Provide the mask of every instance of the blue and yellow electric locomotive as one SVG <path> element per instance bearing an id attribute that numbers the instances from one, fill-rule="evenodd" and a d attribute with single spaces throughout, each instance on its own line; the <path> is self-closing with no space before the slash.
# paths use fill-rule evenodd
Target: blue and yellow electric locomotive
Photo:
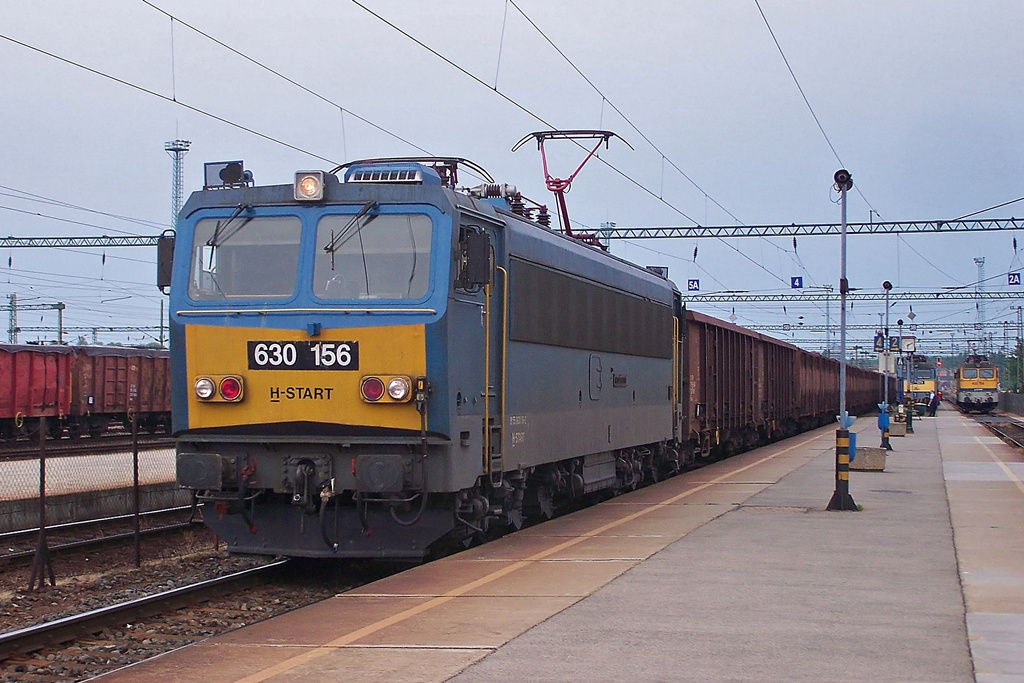
<path id="1" fill-rule="evenodd" d="M 177 438 L 177 478 L 204 503 L 204 521 L 236 552 L 297 556 L 423 558 L 432 550 L 518 528 L 526 518 L 544 519 L 596 492 L 627 490 L 690 466 L 834 421 L 838 407 L 840 363 L 683 308 L 681 294 L 659 269 L 645 269 L 607 254 L 587 235 L 576 238 L 550 230 L 544 207 L 528 206 L 513 186 L 499 184 L 465 159 L 359 161 L 331 172 L 299 172 L 292 185 L 253 187 L 237 162 L 208 168 L 205 190 L 194 193 L 180 213 L 177 235 L 161 240 L 158 281 L 170 290 L 173 429 Z M 847 396 L 851 412 L 873 410 L 881 395 L 877 374 L 849 368 Z M 457 187 L 459 167 L 474 169 L 486 182 L 473 188 Z"/>
<path id="2" fill-rule="evenodd" d="M 646 477 L 678 467 L 673 406 L 678 400 L 674 335 L 678 294 L 668 279 L 536 224 L 513 187 L 488 182 L 475 188 L 455 190 L 461 159 L 359 161 L 336 173 L 298 172 L 293 185 L 253 187 L 237 163 L 207 170 L 207 188 L 193 194 L 180 213 L 172 264 L 165 250 L 160 269 L 169 288 L 174 430 L 178 438 L 177 477 L 205 503 L 204 520 L 236 552 L 298 556 L 423 558 L 435 546 L 520 526 L 524 515 L 551 516 L 561 503 L 600 489 L 630 487 Z"/>

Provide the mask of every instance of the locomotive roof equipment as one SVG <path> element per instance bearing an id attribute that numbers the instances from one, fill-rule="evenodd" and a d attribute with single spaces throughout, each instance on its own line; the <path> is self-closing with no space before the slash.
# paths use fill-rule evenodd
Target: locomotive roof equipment
<path id="1" fill-rule="evenodd" d="M 595 155 L 603 143 L 607 150 L 611 137 L 618 137 L 614 132 L 603 130 L 555 130 L 553 131 L 537 131 L 526 136 L 514 145 L 511 151 L 515 152 L 530 139 L 535 139 L 541 156 L 546 186 L 555 196 L 560 224 L 563 233 L 570 237 L 574 237 L 596 246 L 601 246 L 594 235 L 589 234 L 573 235 L 564 195 L 569 191 L 572 182 L 589 160 Z M 596 143 L 576 169 L 564 179 L 550 175 L 544 142 L 553 139 L 566 139 L 570 140 L 597 139 Z M 623 140 L 628 147 L 633 148 Z"/>

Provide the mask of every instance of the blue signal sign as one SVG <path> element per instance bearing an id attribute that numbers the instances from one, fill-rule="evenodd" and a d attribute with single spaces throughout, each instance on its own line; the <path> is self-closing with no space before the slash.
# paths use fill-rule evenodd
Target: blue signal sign
<path id="1" fill-rule="evenodd" d="M 885 339 L 883 333 L 876 333 L 874 340 L 874 352 L 881 353 L 885 351 Z"/>
<path id="2" fill-rule="evenodd" d="M 800 289 L 803 287 L 802 280 L 803 280 L 802 276 L 792 276 L 791 279 L 791 288 L 796 289 Z"/>
<path id="3" fill-rule="evenodd" d="M 699 279 L 688 279 L 687 284 L 687 291 L 699 291 L 700 287 L 699 283 Z"/>
<path id="4" fill-rule="evenodd" d="M 1012 272 L 1008 274 L 1008 285 L 1013 286 L 1021 286 L 1021 272 Z"/>
<path id="5" fill-rule="evenodd" d="M 889 336 L 889 351 L 901 352 L 900 338 L 897 336 Z"/>

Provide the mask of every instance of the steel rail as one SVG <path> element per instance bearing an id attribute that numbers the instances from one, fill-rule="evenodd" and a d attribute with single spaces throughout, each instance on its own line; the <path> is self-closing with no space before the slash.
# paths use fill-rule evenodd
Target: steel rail
<path id="1" fill-rule="evenodd" d="M 276 573 L 288 564 L 288 560 L 280 560 L 270 564 L 185 586 L 137 599 L 5 633 L 0 634 L 0 660 L 48 646 L 71 640 L 84 634 L 92 633 L 114 624 L 123 624 L 126 617 L 132 619 L 147 618 L 159 612 L 177 608 L 217 594 L 227 592 L 250 585 Z"/>
<path id="2" fill-rule="evenodd" d="M 103 545 L 115 541 L 134 538 L 135 531 L 127 531 L 105 536 L 55 545 L 49 545 L 47 550 L 51 553 L 62 551 Z M 140 530 L 140 536 L 149 536 L 171 531 L 175 531 L 203 524 L 199 519 Z M 22 559 L 33 557 L 38 552 L 36 548 L 28 550 L 18 551 L 0 554 L 0 561 Z M 52 530 L 48 527 L 48 532 Z"/>
<path id="3" fill-rule="evenodd" d="M 977 421 L 983 425 L 992 432 L 1002 439 L 1011 443 L 1018 448 L 1024 449 L 1024 443 L 1008 433 L 1008 432 L 996 426 L 995 423 L 978 418 Z M 1024 431 L 1024 427 L 1021 427 L 1018 423 L 1011 421 L 1010 424 L 1013 424 L 1019 430 Z"/>
<path id="4" fill-rule="evenodd" d="M 132 513 L 96 519 L 82 520 L 46 526 L 47 534 L 57 535 L 63 532 L 73 532 L 100 525 L 132 521 L 136 516 Z M 96 546 L 115 541 L 133 538 L 135 534 L 134 529 L 97 537 L 48 546 L 51 552 Z M 140 535 L 145 536 L 187 528 L 202 524 L 202 519 L 197 519 L 141 529 Z M 22 539 L 31 539 L 39 534 L 40 528 L 35 528 L 14 530 L 0 533 L 0 543 L 15 545 Z M 159 516 L 190 511 L 193 507 L 189 505 L 140 512 L 139 517 L 143 519 Z M 21 559 L 33 556 L 38 550 L 34 547 L 25 550 L 0 553 L 0 561 Z"/>
<path id="5" fill-rule="evenodd" d="M 123 433 L 100 438 L 98 444 L 90 441 L 96 437 L 85 440 L 60 439 L 48 440 L 46 444 L 46 454 L 48 458 L 116 454 L 131 450 L 132 446 L 129 438 L 126 443 Z M 39 446 L 28 441 L 0 443 L 0 462 L 20 460 L 32 460 L 39 458 Z M 176 444 L 174 438 L 166 436 L 139 438 L 138 448 L 140 452 L 171 448 Z"/>

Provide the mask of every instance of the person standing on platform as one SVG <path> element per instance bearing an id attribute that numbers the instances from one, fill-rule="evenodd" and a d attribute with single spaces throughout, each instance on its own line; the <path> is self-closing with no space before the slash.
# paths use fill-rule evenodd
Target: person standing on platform
<path id="1" fill-rule="evenodd" d="M 932 417 L 935 417 L 939 401 L 938 395 L 934 392 L 930 392 L 929 402 L 927 408 L 927 414 Z"/>

